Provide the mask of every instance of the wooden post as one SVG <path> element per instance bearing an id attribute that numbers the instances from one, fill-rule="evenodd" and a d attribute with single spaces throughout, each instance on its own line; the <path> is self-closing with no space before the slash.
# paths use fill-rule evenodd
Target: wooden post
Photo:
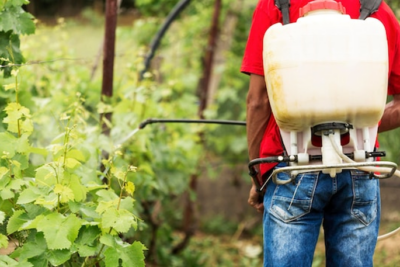
<path id="1" fill-rule="evenodd" d="M 103 76 L 101 96 L 101 101 L 106 102 L 110 102 L 107 100 L 113 96 L 113 84 L 114 68 L 115 46 L 115 40 L 117 20 L 117 0 L 106 0 L 106 10 L 105 33 L 104 41 L 103 60 Z M 102 129 L 104 134 L 109 135 L 110 133 L 110 127 L 104 122 L 104 118 L 105 119 L 111 122 L 112 113 L 106 113 L 102 115 L 101 119 Z"/>

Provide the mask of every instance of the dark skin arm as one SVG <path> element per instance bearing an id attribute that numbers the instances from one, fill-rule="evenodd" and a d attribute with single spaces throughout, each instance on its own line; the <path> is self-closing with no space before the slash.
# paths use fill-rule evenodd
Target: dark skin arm
<path id="1" fill-rule="evenodd" d="M 384 113 L 381 120 L 381 123 L 378 129 L 378 132 L 383 132 L 391 130 L 400 127 L 400 94 L 395 94 L 397 95 L 393 95 L 393 100 L 386 105 Z"/>
<path id="2" fill-rule="evenodd" d="M 246 121 L 247 125 L 247 136 L 249 156 L 250 160 L 252 160 L 259 157 L 259 147 L 271 113 L 264 77 L 259 75 L 251 74 L 250 79 L 249 89 L 247 97 L 247 117 Z M 259 203 L 259 194 L 257 193 L 254 181 L 249 194 L 248 203 L 259 212 L 263 212 L 264 208 L 263 203 Z"/>

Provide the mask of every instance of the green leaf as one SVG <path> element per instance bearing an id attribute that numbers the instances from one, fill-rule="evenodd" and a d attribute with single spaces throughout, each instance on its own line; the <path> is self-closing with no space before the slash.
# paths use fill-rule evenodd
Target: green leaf
<path id="1" fill-rule="evenodd" d="M 80 178 L 76 175 L 72 175 L 70 179 L 70 182 L 69 187 L 72 191 L 74 196 L 74 200 L 78 202 L 84 201 L 86 199 L 86 195 L 87 191 L 85 187 L 81 184 Z"/>
<path id="2" fill-rule="evenodd" d="M 19 191 L 20 191 L 21 187 L 27 184 L 26 183 L 24 180 L 20 179 L 12 179 L 10 182 L 9 187 L 14 190 Z"/>
<path id="3" fill-rule="evenodd" d="M 125 197 L 125 198 L 121 200 L 120 209 L 124 209 L 132 213 L 134 213 L 134 202 L 135 200 L 130 197 Z"/>
<path id="4" fill-rule="evenodd" d="M 58 198 L 56 194 L 52 192 L 46 195 L 39 197 L 34 203 L 34 204 L 42 206 L 50 210 L 54 209 L 57 205 L 58 201 Z"/>
<path id="5" fill-rule="evenodd" d="M 7 132 L 2 132 L 4 133 L 0 133 L 0 156 L 4 154 L 5 151 L 7 153 L 7 157 L 10 158 L 14 157 L 16 151 L 15 147 L 16 139 L 14 136 Z"/>
<path id="6" fill-rule="evenodd" d="M 81 163 L 77 160 L 73 158 L 66 158 L 65 163 L 65 167 L 72 170 L 77 168 L 77 167 L 81 166 Z M 60 159 L 61 163 L 64 159 L 62 156 Z"/>
<path id="7" fill-rule="evenodd" d="M 96 211 L 98 214 L 102 214 L 106 211 L 110 209 L 115 209 L 117 207 L 119 199 L 117 198 L 111 201 L 99 201 L 99 203 L 96 209 Z"/>
<path id="8" fill-rule="evenodd" d="M 110 267 L 119 266 L 119 254 L 116 249 L 109 247 L 104 253 L 105 261 L 105 265 L 106 267 Z"/>
<path id="9" fill-rule="evenodd" d="M 21 261 L 22 261 L 39 256 L 45 253 L 47 249 L 46 243 L 44 238 L 43 233 L 36 233 L 36 234 L 33 239 L 33 240 L 28 239 L 26 243 L 24 243 L 22 247 L 18 249 L 11 254 L 12 257 L 17 258 Z"/>
<path id="10" fill-rule="evenodd" d="M 70 259 L 72 254 L 72 252 L 68 249 L 65 249 L 61 250 L 49 250 L 47 253 L 48 259 L 52 265 L 57 266 L 58 266 L 64 263 Z"/>
<path id="11" fill-rule="evenodd" d="M 95 194 L 99 196 L 98 205 L 96 209 L 96 212 L 100 214 L 101 214 L 107 210 L 113 208 L 115 209 L 117 206 L 119 199 L 119 198 L 115 193 L 114 191 L 110 190 L 100 190 Z"/>
<path id="12" fill-rule="evenodd" d="M 123 247 L 119 252 L 121 253 L 121 258 L 123 262 L 123 267 L 133 267 L 131 266 L 140 267 L 144 267 L 145 265 L 144 259 L 145 259 L 143 251 L 145 250 L 145 247 L 141 243 L 136 241 L 131 245 L 127 247 Z"/>
<path id="13" fill-rule="evenodd" d="M 0 224 L 3 224 L 5 219 L 5 213 L 2 211 L 0 211 Z"/>
<path id="14" fill-rule="evenodd" d="M 99 237 L 101 233 L 98 227 L 92 226 L 85 226 L 80 229 L 80 232 L 78 238 L 76 239 L 76 243 L 84 245 L 91 244 Z"/>
<path id="15" fill-rule="evenodd" d="M 18 262 L 5 255 L 0 255 L 0 266 L 3 267 L 7 266 L 12 267 L 17 266 L 18 264 Z"/>
<path id="16" fill-rule="evenodd" d="M 129 231 L 129 230 L 135 222 L 135 218 L 132 213 L 126 210 L 118 210 L 115 208 L 111 208 L 106 210 L 102 216 L 102 228 L 107 228 L 105 229 L 111 228 L 120 233 L 125 233 Z"/>
<path id="17" fill-rule="evenodd" d="M 115 237 L 110 234 L 103 234 L 100 238 L 100 242 L 105 245 L 109 247 L 117 248 L 116 247 L 116 243 L 115 238 L 117 238 L 119 237 Z"/>
<path id="18" fill-rule="evenodd" d="M 10 199 L 14 197 L 15 196 L 14 192 L 11 191 L 10 188 L 3 188 L 5 189 L 1 190 L 0 195 L 0 197 L 4 200 Z"/>
<path id="19" fill-rule="evenodd" d="M 145 265 L 144 259 L 145 259 L 143 251 L 146 249 L 144 245 L 139 242 L 135 242 L 131 245 L 127 243 L 122 241 L 118 236 L 113 236 L 106 234 L 100 238 L 100 242 L 108 247 L 106 251 L 105 256 L 109 258 L 109 264 L 115 263 L 115 257 L 116 254 L 122 261 L 124 267 L 144 267 Z M 111 254 L 114 253 L 114 255 Z"/>
<path id="20" fill-rule="evenodd" d="M 13 166 L 18 170 L 19 173 L 22 170 L 26 170 L 29 166 L 29 155 L 24 154 L 20 154 L 18 153 L 12 158 L 12 162 Z M 17 174 L 14 175 L 17 176 Z M 15 174 L 15 171 L 14 172 Z"/>
<path id="21" fill-rule="evenodd" d="M 28 153 L 31 149 L 28 138 L 29 136 L 29 135 L 25 133 L 23 134 L 22 134 L 20 138 L 16 140 L 16 151 L 20 153 Z"/>
<path id="22" fill-rule="evenodd" d="M 9 171 L 9 169 L 5 167 L 0 167 L 0 179 L 2 179 L 4 175 L 8 173 Z"/>
<path id="23" fill-rule="evenodd" d="M 95 194 L 99 196 L 102 201 L 112 201 L 119 198 L 119 196 L 115 194 L 115 192 L 111 190 L 100 190 Z"/>
<path id="24" fill-rule="evenodd" d="M 28 220 L 20 227 L 20 231 L 21 230 L 36 229 L 39 224 L 40 224 L 44 217 L 44 215 L 39 215 L 33 219 L 29 220 Z"/>
<path id="25" fill-rule="evenodd" d="M 21 192 L 20 196 L 18 198 L 17 204 L 25 204 L 30 203 L 34 201 L 40 196 L 41 196 L 41 193 L 39 189 L 34 187 L 29 187 Z"/>
<path id="26" fill-rule="evenodd" d="M 92 226 L 85 226 L 81 228 L 78 238 L 76 240 L 74 245 L 78 251 L 81 257 L 86 257 L 95 255 L 97 251 L 98 247 L 98 242 L 95 242 L 100 235 L 101 233 L 98 227 Z"/>
<path id="27" fill-rule="evenodd" d="M 48 155 L 48 151 L 46 149 L 34 147 L 30 147 L 29 151 L 27 152 L 40 155 L 45 156 L 46 156 Z"/>
<path id="28" fill-rule="evenodd" d="M 7 115 L 8 116 L 3 119 L 3 122 L 8 124 L 8 128 L 7 126 L 8 131 L 15 133 L 31 133 L 33 130 L 33 124 L 31 118 L 30 112 L 27 108 L 22 106 L 18 103 L 13 102 L 8 104 L 4 110 L 6 111 Z"/>
<path id="29" fill-rule="evenodd" d="M 86 187 L 89 192 L 90 191 L 101 189 L 109 188 L 107 187 L 109 186 L 102 184 L 98 184 L 92 181 L 91 181 L 86 184 Z"/>
<path id="30" fill-rule="evenodd" d="M 21 7 L 15 6 L 11 6 L 5 8 L 0 14 L 0 31 L 8 32 L 9 31 L 13 31 L 14 34 L 31 34 L 35 32 L 35 26 L 33 20 L 33 16 L 30 14 L 25 12 Z"/>
<path id="31" fill-rule="evenodd" d="M 8 240 L 7 236 L 6 236 L 2 234 L 0 234 L 0 248 L 7 248 L 8 246 L 9 241 Z"/>
<path id="32" fill-rule="evenodd" d="M 66 203 L 74 200 L 74 194 L 72 190 L 68 187 L 60 184 L 56 184 L 54 189 L 54 193 L 55 193 L 60 196 L 60 202 L 62 203 Z"/>
<path id="33" fill-rule="evenodd" d="M 78 202 L 69 202 L 68 204 L 71 209 L 71 211 L 75 213 L 80 212 L 81 212 L 82 216 L 82 218 L 99 219 L 102 217 L 96 212 L 96 204 L 92 202 L 76 203 Z"/>
<path id="34" fill-rule="evenodd" d="M 27 4 L 30 2 L 27 0 L 9 0 L 5 2 L 5 6 L 7 7 L 16 6 L 21 6 L 25 4 Z M 3 1 L 5 0 L 1 0 Z"/>
<path id="35" fill-rule="evenodd" d="M 118 170 L 114 170 L 116 171 L 112 171 L 112 174 L 118 179 L 122 181 L 124 181 L 126 176 L 126 172 L 124 171 Z"/>
<path id="36" fill-rule="evenodd" d="M 38 225 L 37 230 L 44 233 L 45 238 L 49 249 L 69 249 L 77 237 L 83 221 L 72 214 L 67 217 L 62 216 L 61 214 L 55 213 L 51 213 L 43 218 Z"/>
<path id="37" fill-rule="evenodd" d="M 44 165 L 36 170 L 36 173 L 35 178 L 39 185 L 44 185 L 48 187 L 50 187 L 56 184 L 57 182 L 55 170 L 50 166 L 48 165 Z"/>
<path id="38" fill-rule="evenodd" d="M 23 215 L 25 215 L 25 212 L 22 210 L 16 210 L 12 216 L 10 218 L 7 225 L 7 233 L 10 234 L 11 234 L 19 230 L 20 227 L 27 221 L 26 219 L 22 219 Z"/>
<path id="39" fill-rule="evenodd" d="M 68 151 L 67 156 L 66 154 L 67 158 L 72 158 L 81 162 L 85 162 L 86 160 L 86 158 L 82 152 L 76 149 L 71 149 L 73 150 Z"/>

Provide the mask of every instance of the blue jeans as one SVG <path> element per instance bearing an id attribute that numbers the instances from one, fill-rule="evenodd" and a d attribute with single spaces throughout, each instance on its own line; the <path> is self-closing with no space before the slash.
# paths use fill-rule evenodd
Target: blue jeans
<path id="1" fill-rule="evenodd" d="M 320 172 L 307 173 L 298 175 L 294 183 L 278 186 L 269 181 L 264 199 L 265 208 L 263 221 L 264 235 L 264 266 L 292 266 L 299 267 L 312 265 L 313 257 L 320 230 L 321 224 L 323 225 L 326 251 L 326 266 L 364 267 L 373 266 L 373 256 L 377 240 L 380 217 L 380 205 L 379 182 L 375 179 L 371 179 L 367 173 L 356 170 L 344 170 L 334 178 Z M 282 179 L 288 179 L 288 174 L 280 173 L 278 177 Z"/>

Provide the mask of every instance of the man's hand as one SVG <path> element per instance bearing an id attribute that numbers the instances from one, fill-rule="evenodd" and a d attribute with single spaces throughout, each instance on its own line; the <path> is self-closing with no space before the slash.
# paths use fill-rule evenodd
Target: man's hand
<path id="1" fill-rule="evenodd" d="M 250 190 L 249 195 L 248 201 L 249 205 L 250 205 L 256 209 L 259 213 L 263 213 L 264 209 L 264 206 L 262 202 L 260 204 L 260 195 L 257 191 L 255 186 L 254 183 Z"/>
<path id="2" fill-rule="evenodd" d="M 387 131 L 400 127 L 400 94 L 396 94 L 394 95 L 393 96 L 393 100 L 386 105 L 383 116 L 382 115 L 381 123 L 378 129 L 379 132 L 383 132 Z"/>

